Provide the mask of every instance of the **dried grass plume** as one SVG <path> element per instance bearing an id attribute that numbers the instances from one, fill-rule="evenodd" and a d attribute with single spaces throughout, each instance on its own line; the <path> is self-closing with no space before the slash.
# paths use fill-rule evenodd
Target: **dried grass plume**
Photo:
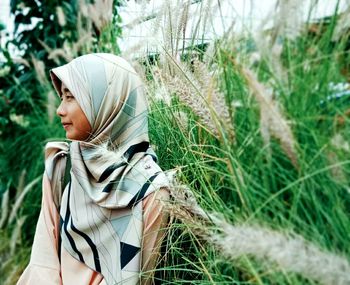
<path id="1" fill-rule="evenodd" d="M 173 200 L 172 204 L 167 204 L 167 208 L 170 213 L 184 222 L 187 226 L 192 227 L 195 234 L 199 235 L 222 254 L 233 261 L 243 256 L 249 256 L 264 262 L 277 264 L 282 271 L 293 272 L 325 285 L 343 285 L 350 284 L 350 264 L 348 260 L 341 256 L 321 249 L 299 235 L 293 234 L 285 234 L 279 231 L 273 230 L 256 225 L 233 225 L 229 223 L 217 213 L 208 213 L 198 204 L 192 191 L 185 185 L 180 185 L 172 172 L 170 179 L 172 183 L 170 190 Z"/>
<path id="2" fill-rule="evenodd" d="M 260 129 L 262 137 L 266 146 L 269 146 L 271 137 L 274 137 L 279 140 L 282 148 L 295 168 L 299 169 L 298 158 L 296 147 L 297 143 L 290 127 L 287 121 L 280 110 L 277 101 L 273 100 L 272 96 L 263 84 L 259 82 L 254 73 L 250 70 L 246 68 L 242 68 L 242 74 L 246 79 L 248 86 L 259 105 L 260 109 Z"/>

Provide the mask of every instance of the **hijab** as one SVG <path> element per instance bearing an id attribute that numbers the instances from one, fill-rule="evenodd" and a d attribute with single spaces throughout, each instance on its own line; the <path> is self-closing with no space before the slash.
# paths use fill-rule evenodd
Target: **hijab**
<path id="1" fill-rule="evenodd" d="M 139 280 L 143 219 L 141 201 L 151 193 L 162 187 L 168 187 L 167 178 L 156 162 L 156 156 L 149 144 L 147 117 L 147 106 L 143 85 L 138 75 L 128 62 L 117 56 L 105 53 L 95 53 L 81 56 L 62 66 L 50 70 L 50 75 L 56 91 L 59 95 L 62 81 L 74 96 L 87 118 L 92 128 L 91 136 L 84 141 L 73 141 L 69 144 L 62 142 L 47 143 L 45 167 L 55 193 L 59 193 L 62 179 L 55 167 L 55 162 L 69 153 L 71 161 L 70 181 L 64 190 L 59 204 L 61 243 L 69 253 L 92 269 L 102 274 L 108 284 L 137 284 Z"/>

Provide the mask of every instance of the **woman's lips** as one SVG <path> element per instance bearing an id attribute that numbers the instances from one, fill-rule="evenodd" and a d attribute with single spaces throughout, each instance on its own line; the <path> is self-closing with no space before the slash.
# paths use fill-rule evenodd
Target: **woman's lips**
<path id="1" fill-rule="evenodd" d="M 72 124 L 65 123 L 63 124 L 62 124 L 64 129 L 66 129 Z"/>

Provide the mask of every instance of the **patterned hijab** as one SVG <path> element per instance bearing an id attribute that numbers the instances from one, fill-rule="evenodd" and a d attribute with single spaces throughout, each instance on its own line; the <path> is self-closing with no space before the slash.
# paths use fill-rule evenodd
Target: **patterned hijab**
<path id="1" fill-rule="evenodd" d="M 62 66 L 51 70 L 50 75 L 57 92 L 59 95 L 62 81 L 74 96 L 87 118 L 92 128 L 92 133 L 86 141 L 72 141 L 70 145 L 62 142 L 52 142 L 47 145 L 45 167 L 53 186 L 53 193 L 59 193 L 63 177 L 57 174 L 57 161 L 69 152 L 71 160 L 70 180 L 61 197 L 60 206 L 61 234 L 62 244 L 69 253 L 92 269 L 102 274 L 108 284 L 137 284 L 139 280 L 143 218 L 141 201 L 148 195 L 159 188 L 169 186 L 165 175 L 156 163 L 156 157 L 149 145 L 146 102 L 142 82 L 133 68 L 123 58 L 103 52 L 81 56 Z"/>

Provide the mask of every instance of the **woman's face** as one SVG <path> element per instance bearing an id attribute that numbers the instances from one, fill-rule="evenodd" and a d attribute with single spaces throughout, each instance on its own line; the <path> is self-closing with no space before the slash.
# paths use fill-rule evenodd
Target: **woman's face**
<path id="1" fill-rule="evenodd" d="M 73 95 L 65 85 L 62 81 L 61 90 L 61 102 L 57 110 L 57 115 L 61 117 L 61 122 L 66 132 L 66 139 L 83 141 L 87 139 L 91 133 L 91 127 L 85 115 L 80 106 L 76 100 Z"/>

